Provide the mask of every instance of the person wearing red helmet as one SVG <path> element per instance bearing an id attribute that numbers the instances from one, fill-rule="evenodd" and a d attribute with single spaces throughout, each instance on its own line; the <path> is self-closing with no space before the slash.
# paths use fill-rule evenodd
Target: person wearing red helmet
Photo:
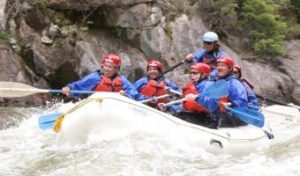
<path id="1" fill-rule="evenodd" d="M 217 99 L 205 97 L 201 97 L 197 98 L 197 102 L 204 107 L 206 110 L 210 111 L 210 117 L 215 123 L 213 127 L 218 128 L 221 126 L 234 126 L 247 125 L 236 117 L 230 112 L 228 112 L 224 106 L 230 104 L 229 106 L 236 107 L 247 107 L 248 102 L 246 90 L 240 81 L 233 76 L 233 72 L 234 62 L 232 58 L 227 56 L 226 57 L 222 57 L 217 60 L 218 80 L 223 80 L 227 81 L 228 85 L 229 93 L 228 97 L 220 98 L 222 99 Z"/>
<path id="2" fill-rule="evenodd" d="M 147 64 L 147 75 L 141 78 L 134 83 L 134 86 L 139 93 L 147 97 L 147 98 L 156 97 L 167 94 L 167 89 L 169 88 L 174 90 L 179 91 L 179 89 L 177 85 L 173 82 L 171 80 L 167 79 L 162 76 L 161 75 L 163 68 L 163 64 L 159 61 L 155 59 L 151 59 Z M 149 106 L 153 107 L 157 107 L 157 103 L 168 102 L 167 98 L 162 98 L 148 103 Z"/>
<path id="3" fill-rule="evenodd" d="M 259 107 L 259 104 L 256 96 L 253 89 L 255 88 L 250 83 L 250 82 L 245 79 L 240 78 L 242 77 L 241 67 L 240 65 L 236 63 L 233 68 L 233 75 L 238 79 L 239 79 L 245 88 L 247 93 L 248 103 L 248 107 L 256 109 Z"/>
<path id="4" fill-rule="evenodd" d="M 201 63 L 194 63 L 190 68 L 190 77 L 191 81 L 184 85 L 183 88 L 183 97 L 196 96 L 202 92 L 207 90 L 207 88 L 211 86 L 214 82 L 208 79 L 211 72 L 210 68 L 207 64 Z M 192 98 L 191 100 L 183 102 L 182 104 L 176 105 L 172 105 L 169 110 L 172 112 L 174 112 L 176 116 L 187 121 L 198 124 L 202 124 L 208 122 L 209 117 L 208 116 L 208 112 L 204 107 L 200 105 Z M 159 104 L 160 109 L 165 109 L 164 104 Z"/>
<path id="5" fill-rule="evenodd" d="M 110 92 L 118 92 L 122 95 L 124 95 L 130 98 L 135 99 L 135 98 L 138 93 L 135 89 L 133 85 L 122 75 L 121 76 L 118 72 L 121 66 L 121 59 L 118 54 L 109 53 L 104 55 L 101 61 L 101 64 L 102 72 L 98 71 L 94 72 L 91 73 L 79 80 L 68 84 L 64 87 L 62 88 L 62 92 L 68 96 L 70 95 L 70 91 L 73 90 L 99 91 Z M 72 96 L 81 96 L 78 94 L 72 94 Z"/>

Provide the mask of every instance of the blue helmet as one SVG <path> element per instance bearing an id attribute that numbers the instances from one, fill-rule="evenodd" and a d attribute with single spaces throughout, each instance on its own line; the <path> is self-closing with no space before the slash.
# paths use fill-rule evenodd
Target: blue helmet
<path id="1" fill-rule="evenodd" d="M 208 32 L 207 32 L 203 35 L 202 40 L 204 42 L 217 42 L 218 40 L 218 35 L 214 32 L 210 32 L 212 31 Z"/>

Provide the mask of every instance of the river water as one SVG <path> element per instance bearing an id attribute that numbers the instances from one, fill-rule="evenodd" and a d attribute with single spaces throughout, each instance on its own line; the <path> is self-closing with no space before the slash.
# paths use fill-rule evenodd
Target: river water
<path id="1" fill-rule="evenodd" d="M 145 131 L 134 131 L 118 135 L 110 139 L 100 140 L 97 139 L 97 134 L 91 134 L 87 141 L 83 143 L 75 145 L 61 144 L 57 142 L 57 135 L 53 132 L 49 130 L 41 130 L 38 126 L 38 118 L 41 114 L 45 114 L 55 111 L 62 104 L 58 103 L 53 106 L 40 108 L 1 108 L 1 118 L 8 119 L 6 124 L 8 128 L 0 130 L 0 176 L 36 176 L 40 175 L 47 176 L 87 175 L 116 176 L 176 176 L 221 175 L 244 175 L 242 176 L 265 175 L 279 176 L 286 175 L 300 175 L 300 131 L 295 131 L 298 135 L 290 140 L 284 142 L 273 146 L 267 149 L 250 152 L 242 155 L 220 154 L 209 153 L 199 146 L 191 146 L 181 140 L 175 140 L 176 136 L 161 135 L 151 134 Z M 11 125 L 16 123 L 19 125 Z"/>

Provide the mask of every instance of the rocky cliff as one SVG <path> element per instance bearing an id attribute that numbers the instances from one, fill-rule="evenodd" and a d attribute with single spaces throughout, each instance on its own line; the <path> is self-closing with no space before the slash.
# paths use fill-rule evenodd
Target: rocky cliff
<path id="1" fill-rule="evenodd" d="M 1 27 L 4 35 L 8 35 L 5 41 L 3 36 L 0 45 L 0 81 L 22 82 L 40 88 L 60 88 L 66 84 L 100 68 L 99 63 L 101 56 L 107 52 L 117 52 L 122 58 L 121 72 L 133 81 L 144 75 L 146 62 L 151 58 L 157 58 L 165 64 L 165 69 L 182 60 L 187 54 L 196 50 L 201 47 L 200 36 L 205 32 L 211 30 L 208 21 L 203 19 L 199 9 L 205 5 L 206 1 L 154 0 L 124 0 L 120 1 L 100 0 L 83 1 L 79 0 L 11 0 L 3 2 L 5 6 L 2 14 L 0 9 Z M 284 45 L 286 51 L 284 57 L 260 59 L 256 58 L 249 60 L 241 54 L 241 47 L 242 39 L 229 33 L 221 43 L 223 49 L 232 55 L 243 66 L 243 76 L 251 81 L 255 86 L 256 92 L 268 97 L 272 97 L 289 102 L 300 103 L 300 73 L 299 69 L 300 40 L 287 41 Z M 34 95 L 26 98 L 8 99 L 1 99 L 2 102 L 16 102 L 26 104 L 40 104 L 50 97 L 46 95 Z M 183 71 L 185 66 L 165 75 L 180 84 L 187 82 Z"/>

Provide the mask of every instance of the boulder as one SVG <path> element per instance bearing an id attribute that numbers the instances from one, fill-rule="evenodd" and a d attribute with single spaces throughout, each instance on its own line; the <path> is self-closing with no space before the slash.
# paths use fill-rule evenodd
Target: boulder
<path id="1" fill-rule="evenodd" d="M 91 0 L 87 1 L 69 0 L 49 0 L 48 2 L 48 6 L 57 9 L 67 9 L 80 11 L 84 10 L 88 10 L 94 8 L 96 8 L 102 6 L 111 7 L 130 6 L 137 4 L 151 2 L 154 0 L 123 0 L 119 1 L 105 0 Z"/>

